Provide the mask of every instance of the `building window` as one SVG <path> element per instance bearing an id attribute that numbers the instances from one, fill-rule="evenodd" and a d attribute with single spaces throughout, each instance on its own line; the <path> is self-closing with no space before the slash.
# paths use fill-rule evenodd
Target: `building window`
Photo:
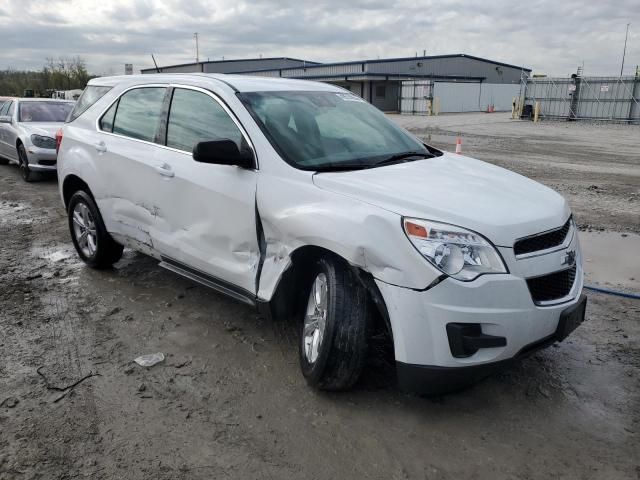
<path id="1" fill-rule="evenodd" d="M 386 86 L 384 85 L 378 85 L 375 90 L 375 94 L 377 98 L 382 98 L 386 97 Z"/>

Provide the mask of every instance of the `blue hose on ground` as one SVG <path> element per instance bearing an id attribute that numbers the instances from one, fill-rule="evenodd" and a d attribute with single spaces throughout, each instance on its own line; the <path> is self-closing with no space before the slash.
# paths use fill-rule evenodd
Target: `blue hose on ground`
<path id="1" fill-rule="evenodd" d="M 613 295 L 628 298 L 636 299 L 640 300 L 640 294 L 629 293 L 598 287 L 588 285 L 584 285 L 584 288 L 590 290 L 611 295 Z"/>

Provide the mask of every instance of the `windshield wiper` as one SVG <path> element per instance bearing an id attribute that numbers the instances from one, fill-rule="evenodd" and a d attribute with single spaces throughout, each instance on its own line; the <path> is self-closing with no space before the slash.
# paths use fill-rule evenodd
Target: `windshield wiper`
<path id="1" fill-rule="evenodd" d="M 344 171 L 359 170 L 369 168 L 372 166 L 369 164 L 345 162 L 346 163 L 335 163 L 325 164 L 311 169 L 318 172 Z"/>
<path id="2" fill-rule="evenodd" d="M 422 152 L 410 151 L 396 154 L 385 158 L 379 161 L 371 163 L 354 162 L 334 163 L 329 163 L 313 168 L 316 172 L 348 171 L 368 169 L 394 163 L 399 163 L 403 161 L 411 161 L 434 157 L 434 155 L 429 152 Z M 411 157 L 418 157 L 410 160 Z"/>
<path id="3" fill-rule="evenodd" d="M 423 159 L 428 158 L 432 158 L 435 156 L 429 152 L 422 152 L 410 151 L 396 154 L 390 156 L 368 166 L 368 168 L 373 168 L 394 163 L 398 163 L 402 161 L 410 161 Z M 416 158 L 409 160 L 412 157 L 419 157 L 421 158 Z"/>

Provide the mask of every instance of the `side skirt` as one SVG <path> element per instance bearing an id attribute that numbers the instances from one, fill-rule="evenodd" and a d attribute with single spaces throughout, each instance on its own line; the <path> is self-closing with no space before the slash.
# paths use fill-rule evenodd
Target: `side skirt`
<path id="1" fill-rule="evenodd" d="M 254 294 L 230 283 L 212 276 L 206 273 L 192 268 L 173 259 L 161 255 L 162 260 L 158 265 L 164 268 L 219 292 L 228 296 L 236 300 L 251 306 L 256 306 L 256 298 Z"/>

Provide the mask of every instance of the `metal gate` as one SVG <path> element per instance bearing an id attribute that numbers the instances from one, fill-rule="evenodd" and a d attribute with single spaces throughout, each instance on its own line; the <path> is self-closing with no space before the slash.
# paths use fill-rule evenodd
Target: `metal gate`
<path id="1" fill-rule="evenodd" d="M 401 114 L 427 115 L 431 113 L 431 104 L 433 97 L 433 82 L 428 80 L 408 80 L 401 82 L 400 101 L 400 107 L 399 109 Z"/>
<path id="2" fill-rule="evenodd" d="M 614 77 L 586 77 L 575 75 L 570 78 L 530 78 L 526 80 L 524 99 L 525 113 L 529 114 L 535 107 L 536 101 L 539 105 L 539 114 L 541 118 L 578 120 L 604 120 L 631 123 L 640 123 L 640 76 Z"/>

